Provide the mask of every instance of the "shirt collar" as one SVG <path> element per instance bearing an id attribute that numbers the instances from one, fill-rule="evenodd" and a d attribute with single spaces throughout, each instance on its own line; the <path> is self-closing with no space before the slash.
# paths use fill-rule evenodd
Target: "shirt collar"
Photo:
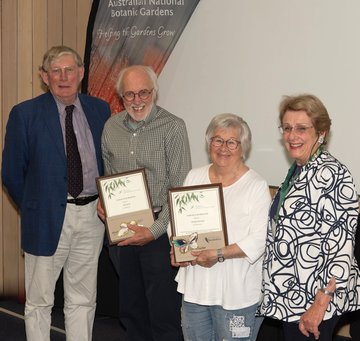
<path id="1" fill-rule="evenodd" d="M 60 114 L 60 115 L 65 113 L 65 107 L 69 105 L 74 105 L 76 109 L 77 108 L 81 108 L 80 100 L 79 99 L 78 95 L 76 95 L 76 97 L 72 104 L 65 104 L 57 99 L 55 96 L 53 96 L 57 106 L 58 110 Z"/>

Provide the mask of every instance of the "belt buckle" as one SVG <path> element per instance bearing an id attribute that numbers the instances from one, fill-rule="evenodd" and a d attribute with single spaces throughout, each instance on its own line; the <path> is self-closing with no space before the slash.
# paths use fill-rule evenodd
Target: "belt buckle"
<path id="1" fill-rule="evenodd" d="M 76 205 L 77 206 L 82 206 L 86 205 L 91 202 L 97 199 L 98 197 L 98 195 L 95 195 L 91 196 L 83 197 L 71 198 L 73 199 L 68 199 L 68 202 Z"/>
<path id="2" fill-rule="evenodd" d="M 86 197 L 78 197 L 76 198 L 75 199 L 75 205 L 78 205 L 76 206 L 80 205 L 80 206 L 84 205 L 85 201 L 86 201 Z"/>

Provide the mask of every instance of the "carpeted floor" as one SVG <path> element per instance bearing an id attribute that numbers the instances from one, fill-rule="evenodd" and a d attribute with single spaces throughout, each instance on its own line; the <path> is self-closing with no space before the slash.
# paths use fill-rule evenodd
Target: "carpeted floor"
<path id="1" fill-rule="evenodd" d="M 24 306 L 14 301 L 8 300 L 0 300 L 0 341 L 26 341 L 23 314 Z M 124 330 L 115 317 L 96 315 L 93 331 L 93 341 L 127 341 Z M 281 327 L 279 322 L 275 320 L 265 319 L 258 336 L 257 341 L 282 341 L 283 339 Z M 51 341 L 66 341 L 62 309 L 58 307 L 53 308 L 52 318 Z M 347 337 L 336 336 L 332 341 L 350 341 L 355 340 Z"/>
<path id="2" fill-rule="evenodd" d="M 23 314 L 23 305 L 13 301 L 7 300 L 0 301 L 0 341 L 26 341 Z M 127 341 L 123 328 L 119 324 L 116 318 L 99 315 L 96 315 L 93 331 L 93 341 Z M 64 322 L 62 310 L 63 309 L 54 307 L 52 315 L 51 341 L 64 341 L 66 340 L 64 328 Z"/>

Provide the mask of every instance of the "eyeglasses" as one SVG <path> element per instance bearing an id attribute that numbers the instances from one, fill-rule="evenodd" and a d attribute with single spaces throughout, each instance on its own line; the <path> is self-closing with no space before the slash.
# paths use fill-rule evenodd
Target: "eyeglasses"
<path id="1" fill-rule="evenodd" d="M 45 72 L 49 73 L 54 76 L 59 76 L 64 72 L 67 76 L 72 75 L 74 74 L 76 70 L 76 66 L 66 66 L 68 67 L 58 68 L 52 68 Z"/>
<path id="2" fill-rule="evenodd" d="M 228 149 L 233 150 L 237 149 L 241 142 L 231 138 L 231 139 L 225 141 L 224 139 L 215 136 L 210 139 L 212 147 L 221 147 L 225 143 Z"/>
<path id="3" fill-rule="evenodd" d="M 144 89 L 137 92 L 129 91 L 125 92 L 122 96 L 125 100 L 129 101 L 133 101 L 135 98 L 137 94 L 141 100 L 145 100 L 148 99 L 151 94 L 153 90 L 154 89 L 148 90 L 149 89 Z"/>
<path id="4" fill-rule="evenodd" d="M 283 125 L 285 126 L 280 126 L 278 127 L 281 134 L 289 134 L 293 131 L 296 135 L 304 135 L 307 131 L 309 129 L 314 127 L 312 126 L 298 125 L 293 127 L 289 125 Z"/>

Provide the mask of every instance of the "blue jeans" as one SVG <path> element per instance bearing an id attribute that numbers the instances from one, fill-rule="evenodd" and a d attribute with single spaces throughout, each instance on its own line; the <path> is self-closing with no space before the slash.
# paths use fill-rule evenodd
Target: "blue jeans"
<path id="1" fill-rule="evenodd" d="M 257 304 L 243 309 L 233 310 L 226 310 L 219 306 L 205 306 L 187 302 L 183 300 L 182 305 L 182 327 L 185 341 L 226 341 L 230 340 L 247 341 L 255 341 L 263 319 L 262 317 L 255 317 Z"/>

